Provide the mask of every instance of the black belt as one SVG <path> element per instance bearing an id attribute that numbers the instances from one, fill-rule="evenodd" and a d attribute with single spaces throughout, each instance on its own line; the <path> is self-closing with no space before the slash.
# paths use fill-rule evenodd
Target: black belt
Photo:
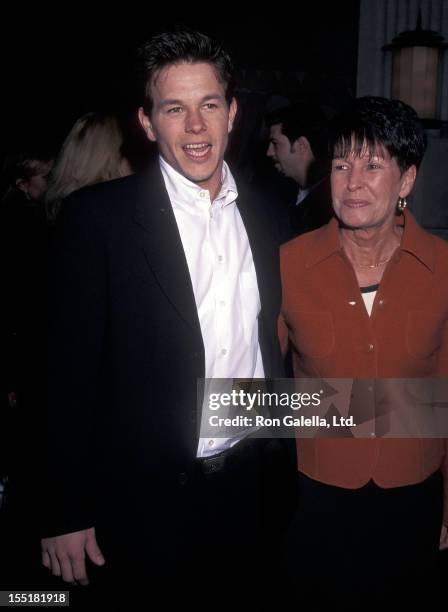
<path id="1" fill-rule="evenodd" d="M 242 439 L 232 447 L 218 454 L 209 457 L 199 458 L 197 460 L 197 464 L 201 472 L 206 475 L 211 475 L 215 473 L 223 471 L 230 460 L 240 453 L 245 451 L 250 446 L 257 440 L 249 436 Z"/>
<path id="2" fill-rule="evenodd" d="M 204 474 L 209 475 L 223 470 L 225 467 L 228 452 L 226 451 L 215 456 L 207 457 L 198 459 L 200 467 Z"/>

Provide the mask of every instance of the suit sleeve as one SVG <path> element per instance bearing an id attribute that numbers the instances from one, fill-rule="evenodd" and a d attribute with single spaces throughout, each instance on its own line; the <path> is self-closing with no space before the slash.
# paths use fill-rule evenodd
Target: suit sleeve
<path id="1" fill-rule="evenodd" d="M 286 260 L 285 249 L 283 246 L 280 250 L 280 268 L 282 292 L 282 299 L 280 312 L 277 323 L 278 329 L 278 333 L 281 350 L 283 357 L 287 355 L 289 340 L 289 333 L 286 319 L 284 313 L 285 294 L 286 290 L 287 282 Z"/>
<path id="2" fill-rule="evenodd" d="M 41 487 L 42 495 L 42 536 L 49 537 L 88 528 L 94 525 L 94 514 L 91 453 L 96 409 L 100 400 L 100 380 L 105 336 L 107 280 L 106 253 L 104 241 L 98 228 L 99 224 L 91 202 L 72 200 L 63 203 L 60 219 L 56 228 L 49 263 L 48 339 L 46 365 L 46 409 L 42 419 Z"/>

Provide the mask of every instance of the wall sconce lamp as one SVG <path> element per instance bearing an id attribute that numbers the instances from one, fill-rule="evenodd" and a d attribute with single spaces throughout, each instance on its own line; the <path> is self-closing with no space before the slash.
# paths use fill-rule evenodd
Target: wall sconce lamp
<path id="1" fill-rule="evenodd" d="M 392 51 L 392 78 L 391 97 L 405 102 L 414 108 L 427 128 L 440 126 L 439 103 L 439 86 L 443 56 L 443 52 L 448 46 L 443 37 L 439 33 L 429 30 L 423 30 L 421 23 L 421 12 L 419 12 L 416 30 L 400 33 L 390 44 L 383 46 L 382 51 Z"/>

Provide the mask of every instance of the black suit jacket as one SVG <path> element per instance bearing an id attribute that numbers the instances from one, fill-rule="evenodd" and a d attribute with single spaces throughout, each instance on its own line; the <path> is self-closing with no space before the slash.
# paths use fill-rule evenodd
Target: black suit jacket
<path id="1" fill-rule="evenodd" d="M 333 215 L 330 177 L 327 176 L 313 189 L 301 203 L 290 207 L 290 219 L 292 231 L 291 238 L 316 229 L 327 224 Z"/>
<path id="2" fill-rule="evenodd" d="M 48 364 L 49 375 L 48 408 L 43 434 L 44 536 L 67 533 L 96 525 L 111 504 L 123 503 L 123 507 L 151 504 L 151 511 L 164 513 L 163 496 L 183 489 L 194 469 L 198 441 L 197 380 L 205 374 L 204 347 L 188 268 L 176 222 L 159 167 L 157 163 L 142 174 L 83 189 L 64 202 L 55 237 L 52 259 Z M 280 377 L 283 371 L 276 324 L 281 298 L 278 253 L 274 223 L 267 217 L 262 203 L 238 184 L 239 194 L 237 204 L 246 227 L 254 259 L 260 293 L 259 338 L 266 377 Z"/>

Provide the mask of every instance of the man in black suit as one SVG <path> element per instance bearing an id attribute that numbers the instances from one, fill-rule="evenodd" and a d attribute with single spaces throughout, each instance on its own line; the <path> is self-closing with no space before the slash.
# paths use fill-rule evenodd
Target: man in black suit
<path id="1" fill-rule="evenodd" d="M 53 255 L 49 363 L 48 416 L 44 431 L 46 446 L 43 474 L 46 482 L 42 563 L 66 582 L 87 584 L 89 572 L 104 564 L 115 584 L 141 589 L 140 599 L 172 601 L 176 596 L 185 604 L 214 591 L 228 604 L 231 597 L 242 602 L 253 586 L 269 529 L 262 516 L 266 483 L 264 466 L 273 472 L 272 457 L 281 458 L 272 442 L 246 437 L 208 439 L 198 433 L 197 379 L 205 378 L 265 378 L 282 376 L 282 364 L 275 325 L 280 303 L 277 247 L 271 223 L 258 200 L 235 181 L 223 158 L 236 111 L 231 60 L 219 45 L 200 33 L 181 31 L 158 35 L 142 47 L 139 58 L 145 94 L 138 118 L 148 138 L 158 144 L 159 161 L 142 174 L 87 188 L 70 197 L 63 205 Z"/>
<path id="2" fill-rule="evenodd" d="M 290 238 L 318 228 L 327 223 L 332 215 L 332 207 L 330 177 L 330 163 L 328 158 L 327 135 L 327 121 L 325 115 L 318 105 L 302 102 L 272 112 L 267 116 L 266 121 L 270 131 L 270 141 L 266 155 L 271 158 L 278 171 L 298 184 L 299 190 L 295 202 L 289 206 Z"/>

